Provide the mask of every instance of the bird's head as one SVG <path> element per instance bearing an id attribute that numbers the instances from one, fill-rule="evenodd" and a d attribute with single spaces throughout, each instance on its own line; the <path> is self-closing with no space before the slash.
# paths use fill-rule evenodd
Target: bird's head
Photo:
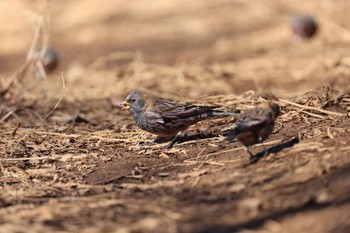
<path id="1" fill-rule="evenodd" d="M 279 105 L 273 102 L 270 102 L 268 103 L 273 113 L 275 120 L 281 113 L 281 111 Z"/>
<path id="2" fill-rule="evenodd" d="M 270 109 L 273 115 L 274 119 L 276 119 L 280 114 L 281 113 L 280 108 L 278 104 L 271 101 L 267 101 L 269 102 L 264 102 L 261 104 L 260 105 L 261 108 L 266 109 Z"/>
<path id="3" fill-rule="evenodd" d="M 135 90 L 130 93 L 122 104 L 122 110 L 130 110 L 128 111 L 132 114 L 135 114 L 140 113 L 145 111 L 147 106 L 146 101 L 147 96 L 144 92 L 137 90 Z"/>

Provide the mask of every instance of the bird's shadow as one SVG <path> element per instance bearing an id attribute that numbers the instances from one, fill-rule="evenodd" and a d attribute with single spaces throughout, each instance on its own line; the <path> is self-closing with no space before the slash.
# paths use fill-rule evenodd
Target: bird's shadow
<path id="1" fill-rule="evenodd" d="M 185 134 L 178 137 L 169 142 L 167 145 L 159 147 L 161 149 L 169 149 L 176 145 L 189 141 L 193 141 L 202 139 L 206 139 L 210 138 L 219 137 L 219 135 L 208 133 L 201 132 L 201 133 L 190 135 Z M 158 138 L 153 142 L 142 142 L 140 146 L 144 148 L 151 148 L 158 144 L 160 144 L 168 141 L 170 140 L 162 138 Z"/>
<path id="2" fill-rule="evenodd" d="M 193 141 L 203 139 L 207 139 L 217 137 L 219 137 L 219 135 L 214 134 L 210 133 L 206 133 L 202 132 L 197 134 L 191 135 L 186 135 L 188 134 L 183 135 L 180 137 L 176 139 L 176 143 L 173 144 L 175 145 L 180 144 L 189 141 Z"/>
<path id="3" fill-rule="evenodd" d="M 243 166 L 245 166 L 257 163 L 260 159 L 266 157 L 270 155 L 270 154 L 277 153 L 285 148 L 291 147 L 300 142 L 298 135 L 290 140 L 279 144 L 269 148 L 268 149 L 258 153 L 255 155 L 250 157 L 249 162 Z"/>
<path id="4" fill-rule="evenodd" d="M 173 146 L 184 142 L 197 140 L 211 138 L 218 137 L 218 135 L 205 133 L 200 133 L 193 135 L 189 135 L 185 134 L 180 136 L 181 137 L 177 137 L 173 140 L 167 145 L 161 148 L 169 149 L 173 147 Z"/>

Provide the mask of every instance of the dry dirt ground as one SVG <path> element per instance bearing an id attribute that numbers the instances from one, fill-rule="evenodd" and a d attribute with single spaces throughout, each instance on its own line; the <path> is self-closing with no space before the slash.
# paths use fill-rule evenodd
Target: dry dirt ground
<path id="1" fill-rule="evenodd" d="M 35 19 L 43 15 L 50 16 L 50 42 L 59 52 L 61 60 L 58 69 L 41 80 L 34 79 L 31 71 L 1 96 L 0 111 L 0 232 L 102 232 L 106 233 L 149 232 L 282 232 L 341 233 L 350 232 L 350 138 L 349 134 L 350 88 L 350 2 L 346 0 L 332 1 L 271 0 L 261 1 L 231 0 L 121 1 L 52 1 L 49 9 L 45 7 L 45 1 L 13 0 L 0 2 L 1 35 L 0 42 L 0 76 L 3 90 L 24 61 L 34 36 Z M 118 107 L 129 91 L 137 88 L 143 88 L 175 101 L 221 105 L 227 110 L 240 113 L 260 103 L 261 97 L 274 96 L 279 99 L 282 113 L 271 136 L 264 145 L 257 145 L 251 149 L 259 157 L 251 164 L 238 141 L 228 145 L 223 139 L 235 118 L 216 119 L 199 123 L 187 131 L 195 139 L 183 142 L 168 150 L 155 146 L 147 148 L 142 144 L 154 140 L 153 136 L 138 129 L 129 115 Z M 322 27 L 315 39 L 296 44 L 290 32 L 289 23 L 292 16 L 305 12 L 315 15 Z M 260 156 L 265 147 L 269 152 L 265 157 Z M 62 84 L 61 72 L 66 85 Z"/>

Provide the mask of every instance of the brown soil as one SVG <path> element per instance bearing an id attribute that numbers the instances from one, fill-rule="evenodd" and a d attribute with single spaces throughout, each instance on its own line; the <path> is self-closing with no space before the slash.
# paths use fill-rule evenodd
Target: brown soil
<path id="1" fill-rule="evenodd" d="M 33 16 L 43 13 L 51 15 L 50 44 L 58 50 L 61 58 L 59 68 L 42 81 L 32 78 L 33 68 L 1 98 L 0 151 L 0 232 L 113 232 L 117 233 L 136 232 L 291 232 L 331 233 L 350 232 L 350 149 L 349 145 L 350 79 L 350 23 L 348 19 L 350 1 L 283 1 L 271 0 L 263 1 L 213 0 L 195 1 L 105 1 L 52 1 L 50 13 L 42 8 L 44 1 L 36 2 L 15 0 L 0 2 L 0 17 L 2 21 L 0 47 L 1 88 L 6 87 L 16 69 L 23 63 L 33 37 Z M 130 90 L 137 88 L 147 89 L 163 97 L 183 102 L 221 105 L 227 110 L 239 113 L 259 104 L 264 96 L 278 98 L 282 111 L 271 137 L 262 145 L 256 145 L 250 150 L 258 156 L 251 162 L 238 142 L 228 144 L 223 137 L 234 122 L 234 118 L 214 119 L 198 123 L 186 132 L 194 138 L 178 144 L 171 149 L 160 149 L 163 144 L 147 147 L 142 145 L 153 140 L 154 136 L 138 129 L 128 113 L 118 107 Z M 307 12 L 318 18 L 321 28 L 315 39 L 295 44 L 289 26 L 291 16 Z M 61 73 L 65 83 L 63 87 Z"/>

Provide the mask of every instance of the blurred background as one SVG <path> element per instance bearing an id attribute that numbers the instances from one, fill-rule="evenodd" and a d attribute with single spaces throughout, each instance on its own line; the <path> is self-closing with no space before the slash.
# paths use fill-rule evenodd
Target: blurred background
<path id="1" fill-rule="evenodd" d="M 59 66 L 56 73 L 50 74 L 48 79 L 41 81 L 29 78 L 24 82 L 27 89 L 43 94 L 57 89 L 61 71 L 66 77 L 68 98 L 72 100 L 79 99 L 112 97 L 123 98 L 129 90 L 141 87 L 174 95 L 194 97 L 216 94 L 241 94 L 249 90 L 253 90 L 260 94 L 270 91 L 278 95 L 295 95 L 319 88 L 324 85 L 343 86 L 348 83 L 350 60 L 349 53 L 350 38 L 348 14 L 350 2 L 345 0 L 334 1 L 268 0 L 263 1 L 229 0 L 164 1 L 154 0 L 145 2 L 136 0 L 124 1 L 113 0 L 101 2 L 96 0 L 74 1 L 41 1 L 5 0 L 0 2 L 1 35 L 0 42 L 0 78 L 5 79 L 15 71 L 24 61 L 33 39 L 35 24 L 34 16 L 46 15 L 49 19 L 49 45 L 54 47 L 59 53 Z M 319 22 L 319 29 L 313 39 L 297 42 L 292 34 L 291 23 L 292 18 L 301 14 L 310 14 Z"/>

